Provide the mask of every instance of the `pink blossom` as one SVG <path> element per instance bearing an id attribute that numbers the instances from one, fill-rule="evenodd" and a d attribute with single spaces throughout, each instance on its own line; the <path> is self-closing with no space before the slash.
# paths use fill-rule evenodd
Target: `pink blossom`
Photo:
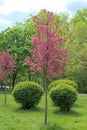
<path id="1" fill-rule="evenodd" d="M 53 78 L 51 77 L 56 76 L 61 72 L 65 72 L 65 66 L 68 62 L 69 56 L 67 54 L 67 50 L 62 48 L 62 44 L 67 40 L 61 36 L 61 31 L 58 25 L 58 23 L 56 23 L 55 22 L 53 13 L 51 12 L 46 12 L 46 10 L 44 10 L 44 12 L 46 16 L 46 20 L 44 21 L 42 21 L 38 16 L 34 17 L 34 19 L 37 25 L 37 32 L 35 36 L 32 40 L 32 45 L 35 47 L 30 51 L 34 54 L 33 55 L 31 59 L 28 57 L 25 58 L 25 63 L 29 66 L 31 71 L 33 74 L 39 72 L 41 72 L 45 74 L 49 78 Z M 51 25 L 52 27 L 54 23 L 56 24 L 54 26 L 57 28 L 51 28 Z"/>
<path id="2" fill-rule="evenodd" d="M 1 52 L 0 53 L 0 80 L 4 80 L 8 75 L 10 72 L 14 70 L 14 65 L 13 56 L 8 53 L 10 52 L 6 51 L 7 52 L 3 51 Z"/>

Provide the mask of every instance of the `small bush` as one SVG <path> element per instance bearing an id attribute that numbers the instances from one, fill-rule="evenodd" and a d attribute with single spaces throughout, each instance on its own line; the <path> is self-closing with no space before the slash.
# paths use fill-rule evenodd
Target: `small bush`
<path id="1" fill-rule="evenodd" d="M 73 87 L 77 89 L 75 90 L 78 90 L 78 86 L 77 83 L 71 80 L 67 79 L 62 79 L 60 80 L 56 80 L 50 83 L 49 86 L 49 90 L 54 87 L 55 87 L 61 83 L 67 84 L 72 86 Z"/>
<path id="2" fill-rule="evenodd" d="M 17 84 L 16 85 L 14 88 L 13 93 L 14 99 L 15 97 L 16 102 L 21 103 L 24 109 L 28 109 L 38 104 L 43 93 L 43 91 L 42 87 L 38 84 L 34 82 L 24 81 L 25 82 L 21 82 Z"/>
<path id="3" fill-rule="evenodd" d="M 77 93 L 76 89 L 69 85 L 62 83 L 60 84 L 59 85 L 55 87 L 50 90 L 50 96 L 56 106 L 59 106 L 62 111 L 69 111 L 72 106 L 76 100 L 77 98 Z"/>

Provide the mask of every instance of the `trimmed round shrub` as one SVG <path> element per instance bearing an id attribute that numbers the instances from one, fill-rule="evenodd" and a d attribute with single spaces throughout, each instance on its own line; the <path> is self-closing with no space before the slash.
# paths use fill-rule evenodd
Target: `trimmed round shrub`
<path id="1" fill-rule="evenodd" d="M 54 87 L 55 87 L 61 83 L 67 84 L 72 86 L 73 87 L 77 89 L 75 90 L 78 90 L 78 86 L 77 83 L 71 80 L 67 79 L 62 79 L 60 80 L 56 80 L 50 83 L 49 86 L 49 90 Z"/>
<path id="2" fill-rule="evenodd" d="M 42 86 L 37 83 L 33 82 L 26 81 L 22 82 L 21 82 L 17 84 L 16 85 L 14 88 L 13 92 L 12 92 L 14 97 L 16 101 L 16 102 L 21 103 L 23 108 L 25 109 L 29 109 L 29 108 L 33 107 L 38 104 L 43 93 L 43 89 Z"/>
<path id="3" fill-rule="evenodd" d="M 76 89 L 69 85 L 62 83 L 60 84 L 59 85 L 55 87 L 50 90 L 50 96 L 52 100 L 56 106 L 59 106 L 62 111 L 69 111 L 72 106 L 76 100 L 77 98 L 77 94 L 78 94 Z"/>
<path id="4" fill-rule="evenodd" d="M 48 89 L 49 90 L 52 88 L 56 87 L 58 85 L 58 81 L 60 80 L 55 80 L 53 81 L 49 84 Z"/>

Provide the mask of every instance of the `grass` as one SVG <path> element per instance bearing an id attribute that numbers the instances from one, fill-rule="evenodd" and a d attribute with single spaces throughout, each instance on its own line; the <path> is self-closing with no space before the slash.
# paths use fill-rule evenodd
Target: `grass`
<path id="1" fill-rule="evenodd" d="M 62 113 L 59 109 L 60 108 L 55 107 L 52 103 L 50 98 L 48 98 L 48 123 L 45 127 L 44 122 L 44 95 L 41 100 L 41 101 L 36 108 L 31 109 L 29 110 L 25 110 L 21 109 L 21 106 L 15 102 L 13 97 L 12 94 L 8 93 L 7 96 L 7 103 L 5 106 L 4 101 L 4 95 L 0 93 L 0 130 L 86 130 L 87 128 L 87 97 L 85 96 L 79 96 L 78 99 L 72 108 L 70 112 L 66 113 Z"/>

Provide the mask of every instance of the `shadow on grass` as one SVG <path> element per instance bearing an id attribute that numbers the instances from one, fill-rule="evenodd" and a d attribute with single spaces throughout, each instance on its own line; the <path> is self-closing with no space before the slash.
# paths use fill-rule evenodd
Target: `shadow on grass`
<path id="1" fill-rule="evenodd" d="M 58 115 L 56 114 L 61 115 L 73 116 L 80 117 L 81 115 L 82 114 L 74 110 L 70 110 L 69 112 L 64 112 L 59 109 L 56 109 L 54 112 L 55 115 Z"/>
<path id="2" fill-rule="evenodd" d="M 66 130 L 66 129 L 62 127 L 57 124 L 53 123 L 48 123 L 47 125 L 43 124 L 44 125 L 41 125 L 39 130 Z"/>
<path id="3" fill-rule="evenodd" d="M 39 107 L 35 107 L 28 109 L 24 109 L 21 107 L 18 108 L 14 110 L 17 112 L 22 113 L 29 112 L 27 113 L 32 112 L 41 112 L 39 113 L 44 112 L 44 111 L 45 110 Z"/>
<path id="4" fill-rule="evenodd" d="M 78 108 L 81 107 L 79 108 L 84 107 L 82 105 L 78 104 L 74 104 L 73 107 L 77 108 L 76 107 Z"/>

